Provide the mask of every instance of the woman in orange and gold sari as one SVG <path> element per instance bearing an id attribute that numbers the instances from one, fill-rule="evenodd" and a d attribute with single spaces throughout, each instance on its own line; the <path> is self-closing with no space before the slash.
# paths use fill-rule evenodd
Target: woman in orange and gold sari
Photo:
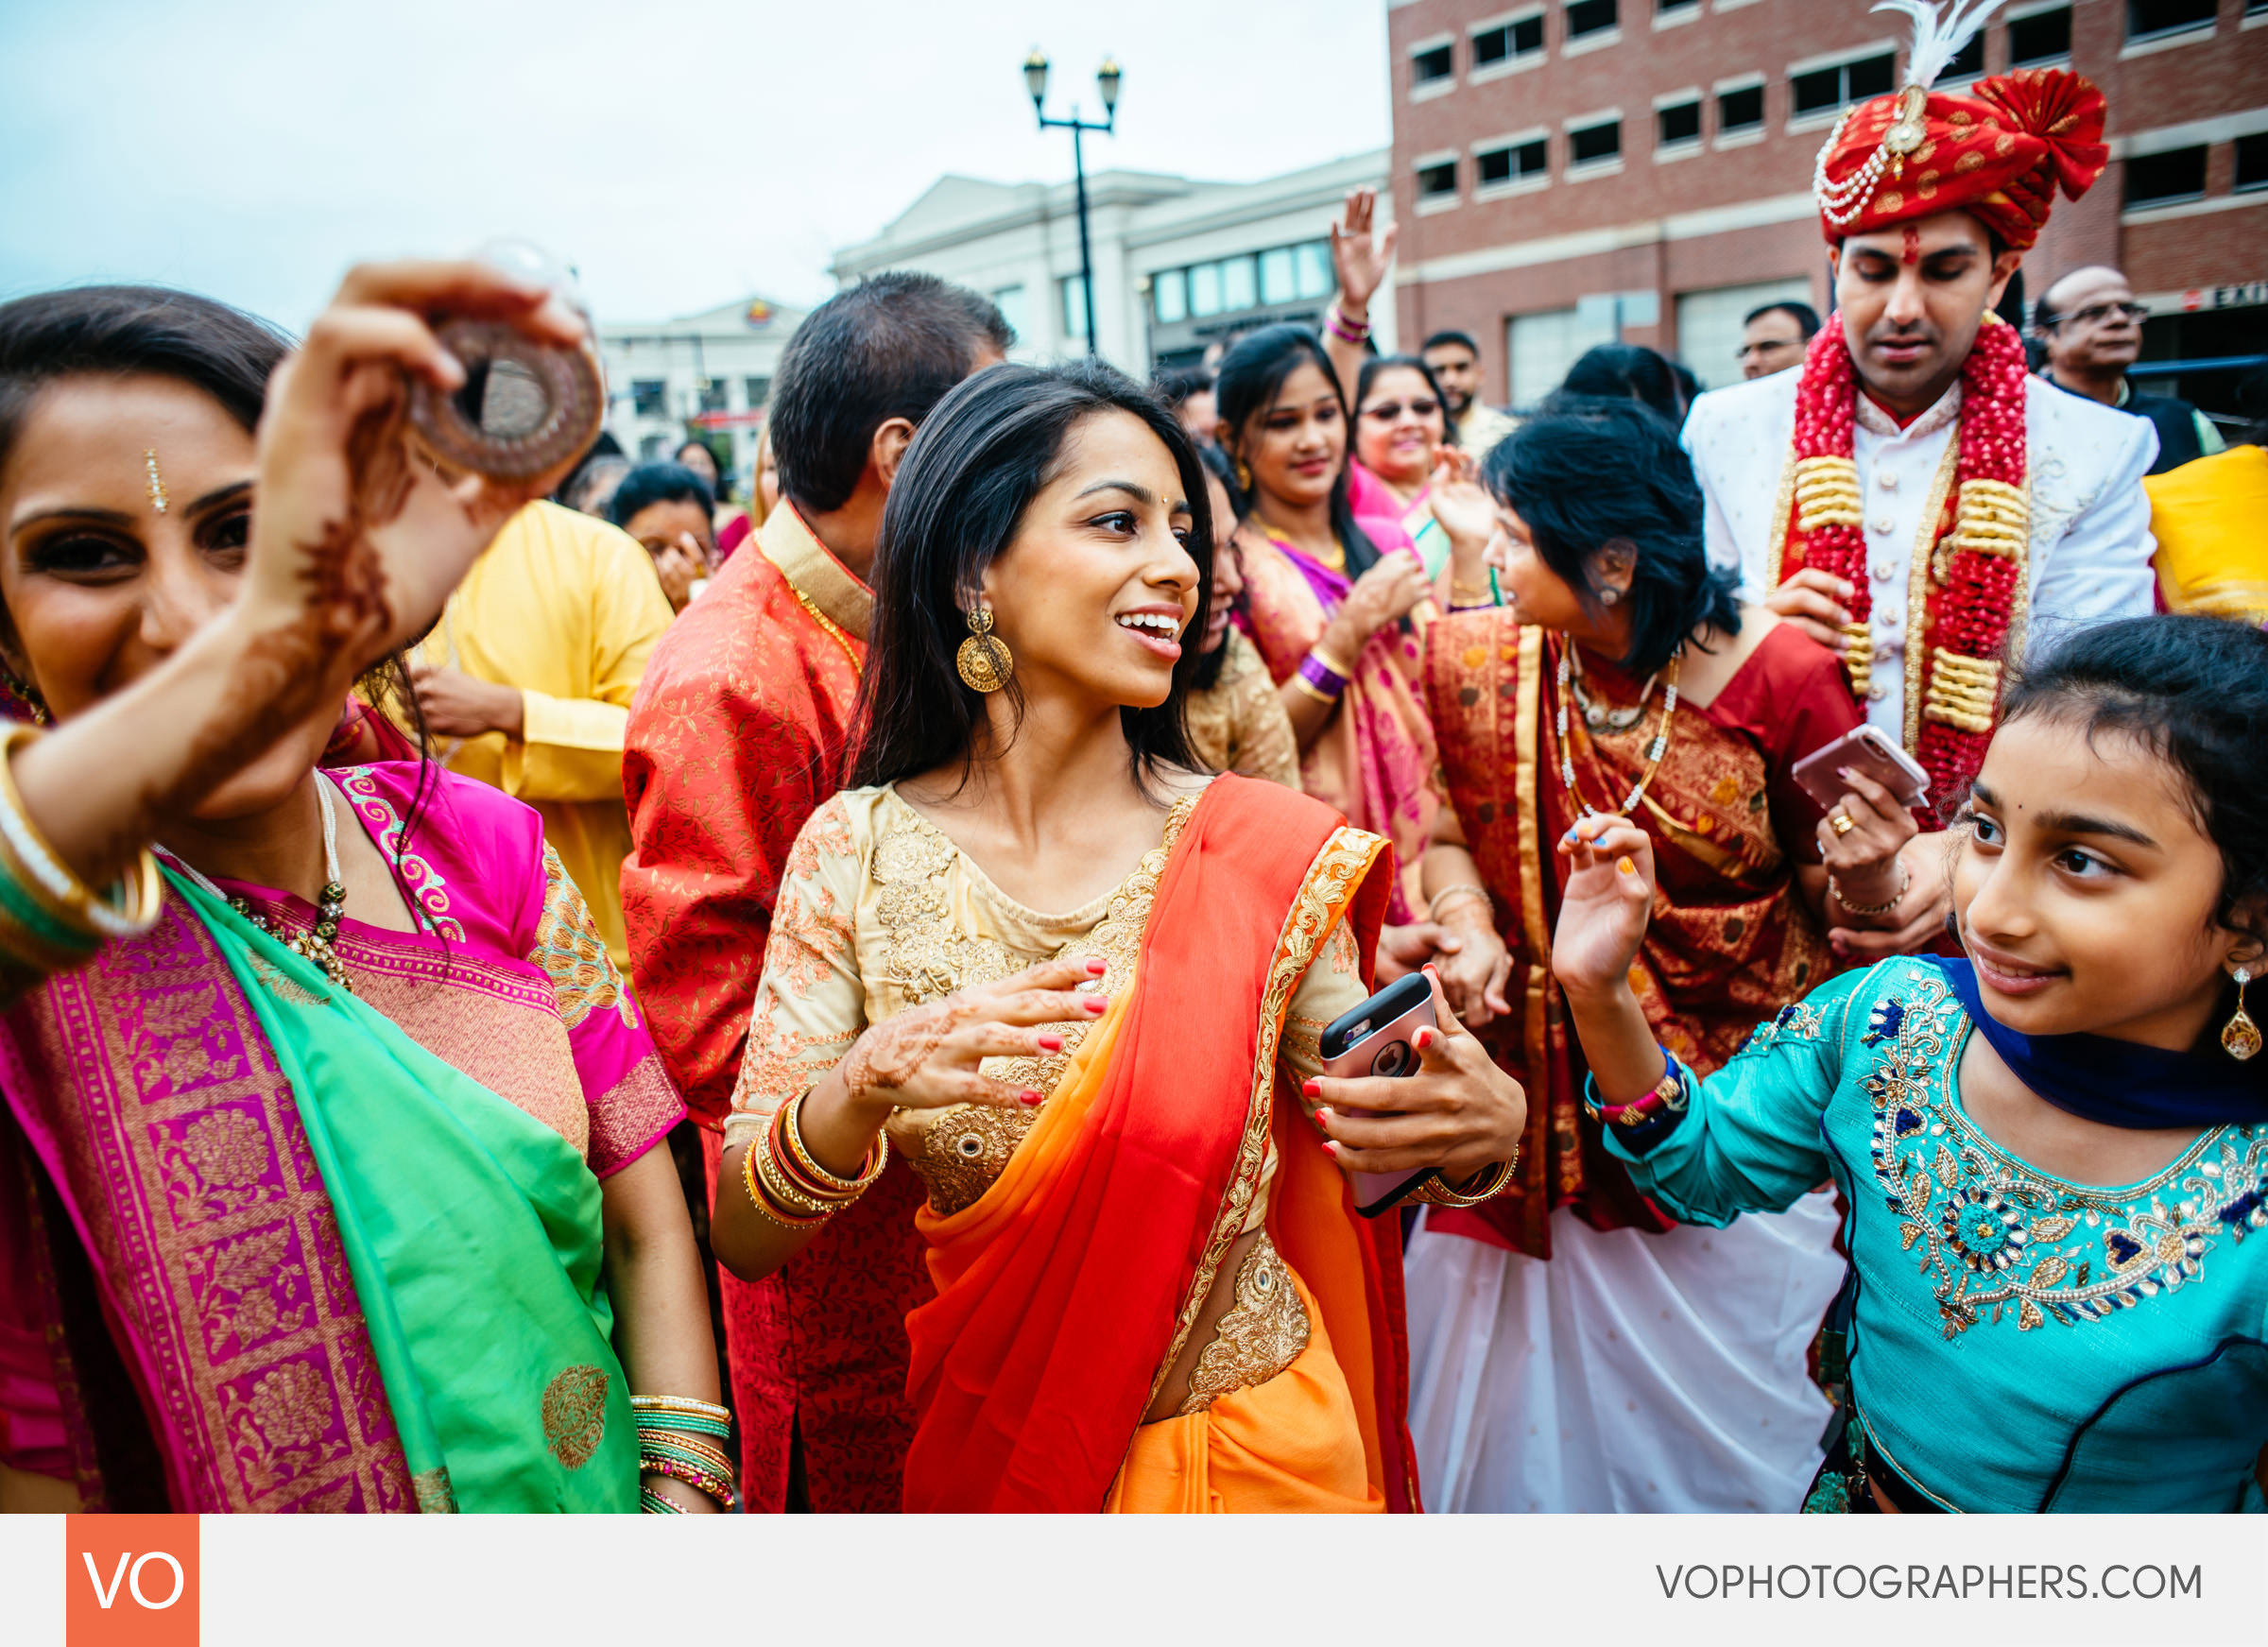
<path id="1" fill-rule="evenodd" d="M 1415 1429 L 1436 1507 L 1485 1510 L 1795 1510 L 1811 1480 L 1828 1408 L 1807 1377 L 1805 1355 L 1842 1273 L 1831 1196 L 1813 1195 L 1786 1212 L 1708 1230 L 1673 1226 L 1607 1153 L 1580 1109 L 1587 1072 L 1550 974 L 1549 945 L 1572 828 L 1593 814 L 1627 814 L 1653 837 L 1661 890 L 1632 981 L 1657 1036 L 1697 1070 L 1714 1070 L 1770 1017 L 1835 969 L 1830 930 L 1880 922 L 1904 891 L 1899 849 L 1916 827 L 1884 791 L 1855 771 L 1839 801 L 1824 809 L 1791 780 L 1793 763 L 1862 723 L 1834 656 L 1762 610 L 1742 608 L 1704 558 L 1700 495 L 1672 426 L 1634 401 L 1573 399 L 1533 419 L 1491 451 L 1479 487 L 1436 487 L 1435 510 L 1493 514 L 1503 532 L 1490 548 L 1509 605 L 1456 614 L 1430 631 L 1425 679 L 1450 798 L 1424 864 L 1429 913 L 1465 944 L 1437 966 L 1459 1014 L 1534 1093 L 1522 1181 L 1488 1208 L 1427 1217 L 1411 1248 Z"/>
<path id="2" fill-rule="evenodd" d="M 744 1277 L 776 1269 L 900 1151 L 930 1190 L 918 1220 L 937 1295 L 906 1317 L 918 1428 L 905 1468 L 908 1510 L 1340 1511 L 1414 1509 L 1397 1221 L 1356 1217 L 1343 1170 L 1435 1169 L 1436 1199 L 1472 1205 L 1508 1179 L 1525 1101 L 1435 994 L 1440 1027 L 1419 1035 L 1420 1072 L 1398 1082 L 1321 1077 L 1320 1030 L 1365 998 L 1391 862 L 1383 841 L 1280 785 L 1196 770 L 1180 713 L 1205 624 L 1213 540 L 1202 467 L 1178 426 L 1135 385 L 1105 368 L 994 368 L 957 387 L 922 424 L 893 487 L 877 559 L 877 628 L 862 701 L 857 781 L 811 818 L 789 858 L 734 1103 L 712 1227 L 718 1258 Z"/>

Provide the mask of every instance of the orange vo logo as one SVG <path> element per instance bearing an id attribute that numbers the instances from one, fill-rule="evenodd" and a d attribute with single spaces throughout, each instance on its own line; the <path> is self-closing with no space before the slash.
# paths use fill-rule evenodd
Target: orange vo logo
<path id="1" fill-rule="evenodd" d="M 71 1516 L 66 1519 L 66 1647 L 197 1647 L 199 1638 L 198 1518 L 193 1516 Z"/>

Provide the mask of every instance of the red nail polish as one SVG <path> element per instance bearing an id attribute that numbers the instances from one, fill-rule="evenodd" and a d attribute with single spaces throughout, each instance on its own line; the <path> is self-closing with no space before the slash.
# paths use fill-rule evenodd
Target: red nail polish
<path id="1" fill-rule="evenodd" d="M 1303 1081 L 1301 1089 L 1303 1096 L 1313 1099 L 1320 1096 L 1319 1083 L 1313 1079 Z"/>
<path id="2" fill-rule="evenodd" d="M 1035 1107 L 1043 1102 L 1043 1094 L 1035 1089 L 1025 1089 L 1019 1092 L 1020 1100 L 1028 1107 Z"/>
<path id="3" fill-rule="evenodd" d="M 1100 958 L 1090 958 L 1086 964 L 1089 975 L 1094 977 L 1101 977 L 1108 971 L 1108 963 Z"/>
<path id="4" fill-rule="evenodd" d="M 1421 1026 L 1413 1037 L 1413 1044 L 1416 1050 L 1422 1052 L 1428 1049 L 1435 1038 L 1435 1032 L 1427 1027 Z"/>
<path id="5" fill-rule="evenodd" d="M 1062 1051 L 1065 1043 L 1061 1036 L 1051 1034 L 1042 1034 L 1037 1038 L 1037 1043 L 1040 1050 L 1047 1053 L 1058 1053 Z"/>
<path id="6" fill-rule="evenodd" d="M 1081 1004 L 1084 1010 L 1093 1014 L 1099 1015 L 1106 1011 L 1108 1004 L 1106 998 L 1090 996 L 1083 998 Z"/>
<path id="7" fill-rule="evenodd" d="M 1327 1139 L 1321 1145 L 1325 1152 L 1335 1158 L 1339 1153 L 1339 1146 L 1336 1141 Z"/>

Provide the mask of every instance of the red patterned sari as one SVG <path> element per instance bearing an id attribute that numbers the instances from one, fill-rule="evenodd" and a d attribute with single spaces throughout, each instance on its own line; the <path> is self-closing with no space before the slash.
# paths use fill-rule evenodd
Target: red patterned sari
<path id="1" fill-rule="evenodd" d="M 1652 839 L 1658 883 L 1651 924 L 1630 980 L 1659 1040 L 1703 1075 L 1720 1067 L 1761 1022 L 1828 975 L 1832 956 L 1796 887 L 1790 849 L 1808 847 L 1821 811 L 1788 777 L 1792 763 L 1861 722 L 1834 657 L 1787 626 L 1770 631 L 1706 709 L 1679 703 L 1666 751 L 1636 811 Z M 1549 965 L 1563 862 L 1555 846 L 1582 815 L 1562 776 L 1557 669 L 1563 640 L 1496 610 L 1460 614 L 1429 630 L 1425 680 L 1448 790 L 1514 961 L 1511 1016 L 1480 1031 L 1499 1064 L 1525 1083 L 1531 1107 L 1518 1189 L 1477 1210 L 1430 1212 L 1429 1227 L 1550 1257 L 1549 1213 L 1571 1203 L 1594 1228 L 1665 1229 L 1670 1222 L 1635 1189 L 1581 1110 L 1585 1065 Z M 1582 797 L 1600 811 L 1617 809 L 1645 771 L 1663 700 L 1658 692 L 1627 729 L 1589 730 L 1580 708 L 1568 705 L 1568 757 Z M 1624 711 L 1640 702 L 1641 686 L 1585 651 L 1582 672 L 1594 707 Z"/>

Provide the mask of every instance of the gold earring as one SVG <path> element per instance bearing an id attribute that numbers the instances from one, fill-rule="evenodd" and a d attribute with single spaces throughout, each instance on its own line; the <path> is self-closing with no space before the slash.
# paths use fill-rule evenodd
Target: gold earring
<path id="1" fill-rule="evenodd" d="M 1240 490 L 1250 492 L 1252 482 L 1251 472 L 1247 463 L 1240 459 L 1237 463 L 1235 472 Z"/>
<path id="2" fill-rule="evenodd" d="M 2253 974 L 2251 968 L 2240 966 L 2233 974 L 2239 987 L 2239 1000 L 2236 1012 L 2225 1026 L 2221 1036 L 2221 1042 L 2229 1055 L 2240 1061 L 2249 1060 L 2260 1052 L 2263 1043 L 2260 1030 L 2249 1017 L 2244 1006 L 2245 989 Z"/>
<path id="3" fill-rule="evenodd" d="M 989 609 L 979 607 L 966 614 L 971 634 L 959 645 L 955 663 L 961 678 L 971 690 L 988 695 L 1001 690 L 1013 676 L 1013 659 L 1005 642 L 992 633 L 993 615 Z"/>

